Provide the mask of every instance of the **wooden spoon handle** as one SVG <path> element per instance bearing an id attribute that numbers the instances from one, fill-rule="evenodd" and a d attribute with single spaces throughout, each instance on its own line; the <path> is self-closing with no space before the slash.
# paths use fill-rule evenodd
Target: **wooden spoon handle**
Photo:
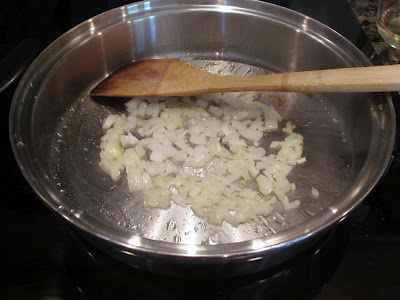
<path id="1" fill-rule="evenodd" d="M 400 65 L 386 65 L 380 66 L 335 69 L 272 74 L 268 75 L 250 76 L 239 77 L 235 76 L 215 76 L 213 84 L 217 91 L 271 91 L 294 92 L 375 92 L 396 91 L 400 91 Z"/>

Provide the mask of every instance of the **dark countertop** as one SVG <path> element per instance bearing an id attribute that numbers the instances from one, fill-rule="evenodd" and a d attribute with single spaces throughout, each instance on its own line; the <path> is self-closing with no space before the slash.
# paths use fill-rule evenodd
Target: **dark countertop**
<path id="1" fill-rule="evenodd" d="M 374 64 L 398 64 L 400 61 L 400 51 L 392 47 L 385 43 L 378 33 L 376 25 L 377 0 L 348 0 L 348 1 L 361 25 L 363 28 L 366 35 L 369 39 L 377 55 L 373 60 Z"/>

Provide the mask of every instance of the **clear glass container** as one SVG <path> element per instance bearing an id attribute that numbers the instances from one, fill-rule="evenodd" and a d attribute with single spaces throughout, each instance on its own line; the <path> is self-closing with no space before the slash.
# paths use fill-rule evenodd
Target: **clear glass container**
<path id="1" fill-rule="evenodd" d="M 390 45 L 395 48 L 400 49 L 400 0 L 378 0 L 377 17 L 377 28 L 379 33 L 384 40 Z"/>

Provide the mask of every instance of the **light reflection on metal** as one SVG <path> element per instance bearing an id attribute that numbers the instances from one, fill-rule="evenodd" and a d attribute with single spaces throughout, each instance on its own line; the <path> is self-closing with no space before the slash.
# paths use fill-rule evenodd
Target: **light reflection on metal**
<path id="1" fill-rule="evenodd" d="M 197 252 L 197 245 L 191 244 L 189 244 L 186 246 L 187 252 L 189 255 L 193 255 L 197 254 L 198 250 Z"/>
<path id="2" fill-rule="evenodd" d="M 120 252 L 126 255 L 132 256 L 136 256 L 137 255 L 128 251 L 122 250 L 120 250 Z"/>
<path id="3" fill-rule="evenodd" d="M 121 17 L 122 15 L 122 20 L 125 21 L 126 21 L 126 19 L 127 15 L 125 11 L 125 7 L 121 7 L 122 14 Z"/>
<path id="4" fill-rule="evenodd" d="M 133 246 L 141 246 L 141 238 L 138 236 L 132 236 L 128 241 L 129 244 Z"/>
<path id="5" fill-rule="evenodd" d="M 264 257 L 255 257 L 248 260 L 249 261 L 257 261 L 262 259 Z"/>
<path id="6" fill-rule="evenodd" d="M 308 27 L 308 22 L 309 24 L 308 20 L 309 22 L 309 17 L 305 17 L 305 19 L 304 19 L 302 24 L 301 25 L 304 31 L 307 31 Z"/>
<path id="7" fill-rule="evenodd" d="M 150 40 L 152 48 L 156 43 L 157 41 L 157 30 L 156 26 L 155 17 L 153 16 L 149 16 L 150 30 Z"/>
<path id="8" fill-rule="evenodd" d="M 139 11 L 138 6 L 137 4 L 134 4 L 127 6 L 126 9 L 129 15 L 138 13 Z"/>
<path id="9" fill-rule="evenodd" d="M 146 11 L 151 9 L 151 5 L 150 1 L 147 1 L 143 3 L 144 9 Z"/>
<path id="10" fill-rule="evenodd" d="M 93 35 L 95 33 L 96 29 L 95 25 L 94 24 L 92 19 L 90 19 L 86 22 L 88 22 L 90 26 L 89 32 L 90 30 L 90 34 Z"/>
<path id="11" fill-rule="evenodd" d="M 333 214 L 336 214 L 338 210 L 336 207 L 330 206 L 329 208 Z"/>
<path id="12" fill-rule="evenodd" d="M 259 249 L 263 247 L 265 247 L 265 243 L 261 240 L 259 239 L 255 239 L 257 240 L 253 240 L 251 246 L 252 249 Z"/>
<path id="13" fill-rule="evenodd" d="M 235 8 L 224 4 L 225 5 L 221 5 L 217 7 L 216 11 L 221 12 L 225 12 L 223 13 L 229 12 L 233 12 L 238 10 L 236 9 Z"/>

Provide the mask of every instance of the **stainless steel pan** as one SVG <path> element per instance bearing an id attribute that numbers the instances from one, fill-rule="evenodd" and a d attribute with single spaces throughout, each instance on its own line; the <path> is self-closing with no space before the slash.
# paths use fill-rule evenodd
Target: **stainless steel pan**
<path id="1" fill-rule="evenodd" d="M 395 130 L 395 115 L 390 97 L 386 94 L 327 94 L 265 93 L 262 98 L 277 107 L 286 120 L 294 122 L 305 140 L 304 154 L 308 159 L 307 163 L 294 169 L 292 177 L 297 183 L 296 197 L 303 202 L 298 209 L 285 212 L 278 209 L 270 216 L 235 228 L 225 223 L 220 227 L 213 227 L 193 215 L 190 210 L 174 205 L 168 211 L 146 208 L 140 196 L 128 193 L 125 178 L 115 183 L 98 167 L 102 119 L 111 113 L 122 112 L 122 103 L 93 101 L 87 93 L 111 72 L 132 61 L 148 58 L 192 58 L 191 63 L 211 72 L 221 69 L 227 73 L 248 74 L 264 72 L 299 71 L 328 68 L 366 66 L 372 64 L 356 47 L 336 32 L 316 21 L 293 11 L 267 3 L 247 0 L 207 1 L 189 1 L 158 0 L 141 2 L 114 9 L 86 21 L 63 35 L 42 52 L 26 72 L 15 93 L 10 113 L 10 139 L 16 159 L 27 180 L 44 202 L 76 228 L 90 241 L 124 262 L 143 269 L 165 274 L 240 275 L 274 267 L 288 260 L 318 241 L 335 224 L 345 217 L 372 189 L 384 172 L 391 154 Z M 310 190 L 312 186 L 321 192 L 317 199 L 311 197 Z"/>

